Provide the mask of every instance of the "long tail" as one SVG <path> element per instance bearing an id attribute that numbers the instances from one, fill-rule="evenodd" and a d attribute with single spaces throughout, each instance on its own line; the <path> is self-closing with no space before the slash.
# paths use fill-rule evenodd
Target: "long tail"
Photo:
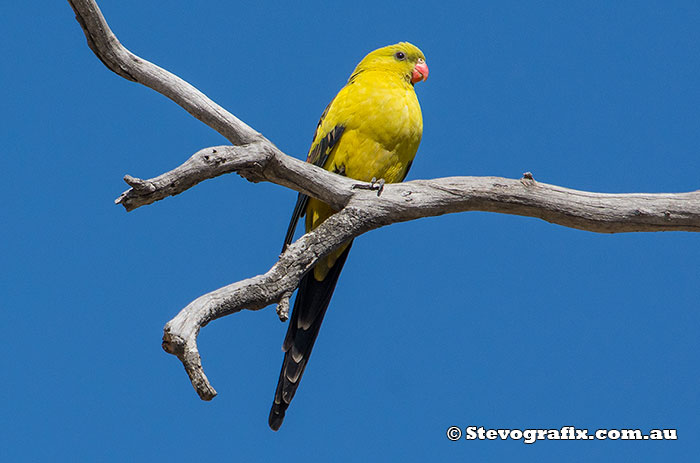
<path id="1" fill-rule="evenodd" d="M 340 273 L 345 262 L 352 243 L 350 243 L 331 268 L 323 281 L 317 281 L 312 270 L 305 275 L 300 282 L 287 333 L 283 344 L 284 358 L 274 400 L 269 417 L 269 427 L 275 431 L 279 429 L 283 421 L 286 411 L 297 389 L 306 366 Z"/>

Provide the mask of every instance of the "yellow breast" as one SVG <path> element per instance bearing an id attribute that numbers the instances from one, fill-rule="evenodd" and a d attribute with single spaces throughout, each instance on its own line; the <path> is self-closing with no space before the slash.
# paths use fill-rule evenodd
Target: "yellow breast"
<path id="1" fill-rule="evenodd" d="M 323 124 L 324 134 L 340 122 L 346 129 L 324 167 L 328 170 L 342 172 L 349 177 L 364 181 L 370 181 L 373 177 L 382 178 L 389 183 L 401 181 L 416 153 L 421 137 L 423 128 L 421 110 L 412 85 L 385 72 L 366 72 L 342 89 L 331 106 Z"/>
<path id="2" fill-rule="evenodd" d="M 388 183 L 399 182 L 403 180 L 414 158 L 420 142 L 423 127 L 421 110 L 413 88 L 411 84 L 386 72 L 373 71 L 363 73 L 343 88 L 333 101 L 320 124 L 314 146 L 320 139 L 338 125 L 344 126 L 344 130 L 323 168 L 368 183 L 372 178 L 383 179 Z M 310 198 L 306 214 L 306 231 L 315 228 L 336 211 L 318 199 Z M 319 261 L 314 269 L 315 279 L 322 280 L 346 247 L 344 246 Z"/>

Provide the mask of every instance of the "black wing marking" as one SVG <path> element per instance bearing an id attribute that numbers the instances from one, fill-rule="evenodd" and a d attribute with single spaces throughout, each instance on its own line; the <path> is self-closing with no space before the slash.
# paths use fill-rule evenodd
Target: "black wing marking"
<path id="1" fill-rule="evenodd" d="M 272 430 L 278 430 L 282 423 L 286 411 L 294 396 L 306 366 L 339 276 L 353 242 L 350 242 L 345 250 L 330 269 L 323 281 L 319 281 L 315 279 L 313 270 L 309 271 L 301 280 L 283 346 L 285 354 L 275 395 L 268 422 Z"/>
<path id="2" fill-rule="evenodd" d="M 298 221 L 305 213 L 309 198 L 306 194 L 299 193 L 288 228 L 283 245 L 282 253 L 286 250 L 287 246 L 292 242 Z"/>
<path id="3" fill-rule="evenodd" d="M 408 174 L 413 163 L 413 160 L 412 160 L 410 161 L 409 161 L 406 167 L 406 169 L 403 176 L 400 181 L 401 182 L 403 182 Z"/>
<path id="4" fill-rule="evenodd" d="M 331 153 L 344 131 L 344 126 L 337 125 L 313 147 L 306 161 L 323 168 Z M 297 200 L 288 228 L 283 245 L 282 252 L 284 252 L 287 246 L 291 244 L 298 221 L 305 213 L 306 207 L 308 203 L 309 197 L 303 193 L 299 193 Z M 316 131 L 318 131 L 320 125 L 328 110 L 328 106 L 323 114 Z"/>

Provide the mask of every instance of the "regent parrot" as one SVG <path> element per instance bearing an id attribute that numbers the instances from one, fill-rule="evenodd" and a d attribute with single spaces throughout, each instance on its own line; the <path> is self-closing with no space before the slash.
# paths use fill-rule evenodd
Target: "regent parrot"
<path id="1" fill-rule="evenodd" d="M 364 182 L 381 179 L 388 183 L 401 182 L 408 173 L 421 139 L 423 126 L 421 111 L 413 85 L 428 78 L 428 69 L 422 51 L 407 41 L 373 50 L 358 64 L 347 83 L 325 109 L 318 124 L 306 161 L 330 171 Z M 283 346 L 284 359 L 269 419 L 269 426 L 274 430 L 278 430 L 301 379 L 338 278 L 351 246 L 352 240 L 317 262 L 314 268 L 301 279 Z M 306 232 L 312 230 L 335 212 L 330 206 L 314 198 L 299 194 L 285 239 L 283 251 L 292 241 L 299 217 L 306 216 Z"/>

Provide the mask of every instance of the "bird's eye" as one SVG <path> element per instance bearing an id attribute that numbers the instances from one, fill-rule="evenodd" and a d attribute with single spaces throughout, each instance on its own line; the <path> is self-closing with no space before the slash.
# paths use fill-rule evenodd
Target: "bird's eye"
<path id="1" fill-rule="evenodd" d="M 404 60 L 405 58 L 405 54 L 403 52 L 399 51 L 394 54 L 395 58 L 399 60 Z"/>

